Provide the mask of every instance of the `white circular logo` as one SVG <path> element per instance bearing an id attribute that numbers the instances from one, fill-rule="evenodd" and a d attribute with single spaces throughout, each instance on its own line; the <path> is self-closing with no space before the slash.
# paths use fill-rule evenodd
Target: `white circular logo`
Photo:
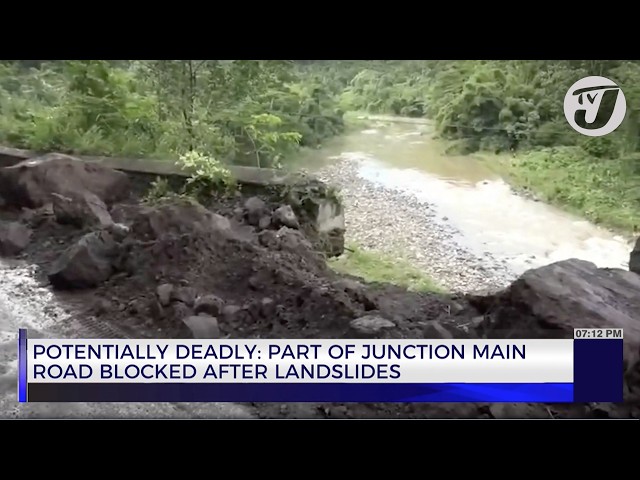
<path id="1" fill-rule="evenodd" d="M 597 137 L 607 135 L 619 127 L 626 115 L 626 100 L 624 94 L 618 85 L 609 79 L 599 76 L 591 76 L 583 78 L 572 85 L 565 96 L 564 103 L 564 111 L 566 119 L 573 129 L 586 136 Z"/>

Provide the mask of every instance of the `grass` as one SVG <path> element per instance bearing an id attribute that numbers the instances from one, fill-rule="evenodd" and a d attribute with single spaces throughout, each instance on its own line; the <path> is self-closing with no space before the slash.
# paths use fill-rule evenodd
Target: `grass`
<path id="1" fill-rule="evenodd" d="M 360 277 L 369 282 L 389 283 L 404 287 L 411 291 L 422 292 L 443 293 L 444 289 L 422 271 L 411 265 L 408 261 L 371 251 L 367 251 L 356 245 L 351 245 L 344 255 L 329 261 L 330 266 L 338 272 Z"/>
<path id="2" fill-rule="evenodd" d="M 519 154 L 514 157 L 510 155 L 482 155 L 482 159 L 496 171 L 503 173 L 508 181 L 517 189 L 526 189 L 543 201 L 587 219 L 592 222 L 625 235 L 638 234 L 640 230 L 640 172 L 633 170 L 637 168 L 634 158 L 617 158 L 613 159 L 593 157 L 579 147 L 557 147 L 543 149 Z"/>

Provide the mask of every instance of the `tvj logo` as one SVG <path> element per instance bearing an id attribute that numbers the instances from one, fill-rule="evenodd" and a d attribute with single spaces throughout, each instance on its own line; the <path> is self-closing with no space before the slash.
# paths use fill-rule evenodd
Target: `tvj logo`
<path id="1" fill-rule="evenodd" d="M 624 94 L 618 85 L 609 79 L 599 76 L 592 76 L 583 78 L 572 85 L 564 98 L 564 113 L 569 124 L 578 132 L 586 136 L 597 137 L 607 135 L 619 127 L 626 115 L 626 100 Z"/>

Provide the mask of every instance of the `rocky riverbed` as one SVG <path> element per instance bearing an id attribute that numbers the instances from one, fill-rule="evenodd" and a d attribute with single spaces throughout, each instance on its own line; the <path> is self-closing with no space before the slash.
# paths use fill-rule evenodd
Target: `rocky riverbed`
<path id="1" fill-rule="evenodd" d="M 323 167 L 317 174 L 323 180 L 339 187 L 345 208 L 346 240 L 367 250 L 383 252 L 388 255 L 406 260 L 426 272 L 439 284 L 449 290 L 464 293 L 499 290 L 518 277 L 506 264 L 487 253 L 481 258 L 462 245 L 459 232 L 443 217 L 439 216 L 432 206 L 409 193 L 380 186 L 362 177 L 358 170 L 367 157 L 363 154 L 343 154 L 331 165 Z"/>

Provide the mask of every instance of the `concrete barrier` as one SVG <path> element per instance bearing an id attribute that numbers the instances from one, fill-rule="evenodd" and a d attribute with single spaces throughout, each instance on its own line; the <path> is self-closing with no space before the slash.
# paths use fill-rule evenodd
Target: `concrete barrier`
<path id="1" fill-rule="evenodd" d="M 190 173 L 177 165 L 175 160 L 167 160 L 95 156 L 73 155 L 74 157 L 87 162 L 96 163 L 121 171 L 163 176 L 177 176 L 188 177 Z M 270 185 L 284 184 L 292 181 L 290 174 L 279 170 L 263 168 L 228 165 L 227 167 L 239 183 L 265 186 Z M 24 160 L 38 156 L 44 153 L 4 146 L 0 146 L 0 167 L 12 166 Z"/>

